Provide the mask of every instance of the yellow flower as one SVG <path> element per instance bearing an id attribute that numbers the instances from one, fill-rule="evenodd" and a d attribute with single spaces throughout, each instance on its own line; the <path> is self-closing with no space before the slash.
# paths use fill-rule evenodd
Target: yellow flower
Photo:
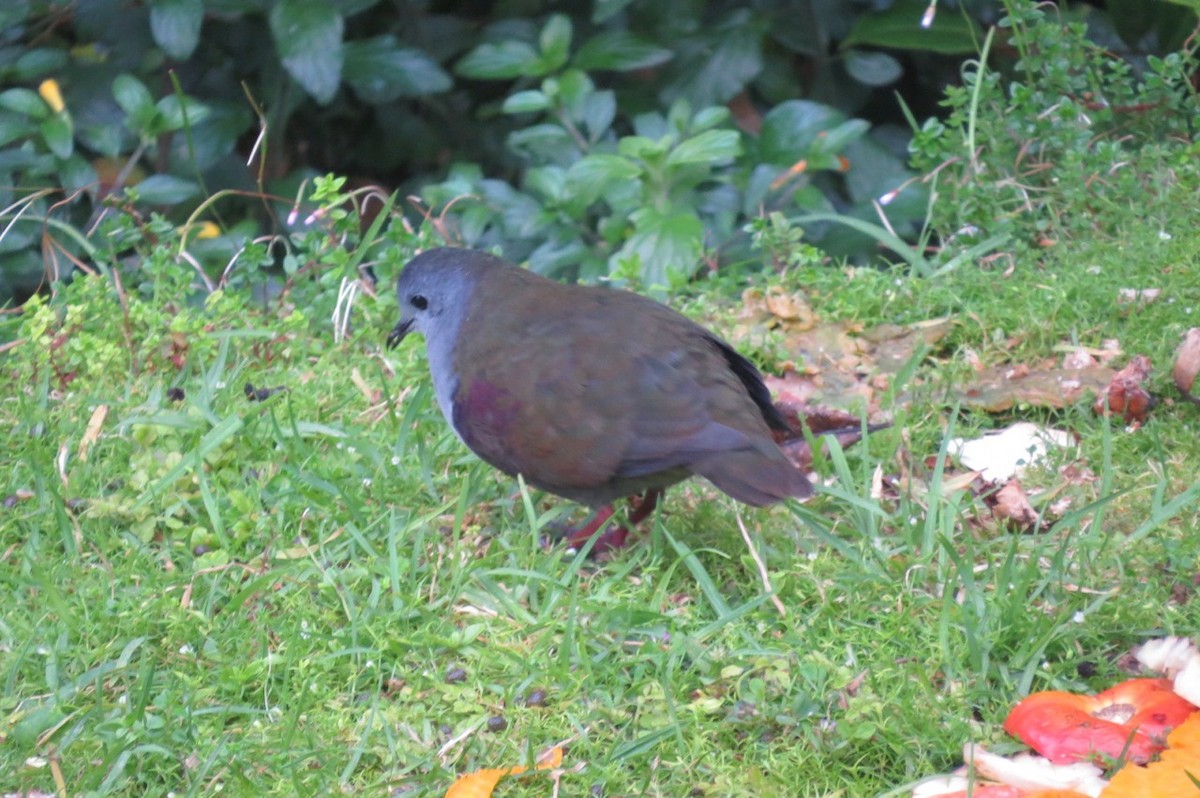
<path id="1" fill-rule="evenodd" d="M 204 221 L 199 224 L 196 235 L 197 239 L 206 239 L 215 238 L 220 235 L 220 229 L 216 224 L 210 221 Z"/>
<path id="2" fill-rule="evenodd" d="M 38 86 L 38 93 L 55 114 L 60 113 L 65 109 L 65 106 L 58 83 L 53 79 L 46 79 Z"/>

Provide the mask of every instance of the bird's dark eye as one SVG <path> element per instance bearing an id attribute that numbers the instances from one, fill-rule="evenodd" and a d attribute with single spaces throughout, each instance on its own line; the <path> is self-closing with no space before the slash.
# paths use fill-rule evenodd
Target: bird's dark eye
<path id="1" fill-rule="evenodd" d="M 428 306 L 428 300 L 423 295 L 415 294 L 410 297 L 410 304 L 418 310 L 425 310 Z"/>

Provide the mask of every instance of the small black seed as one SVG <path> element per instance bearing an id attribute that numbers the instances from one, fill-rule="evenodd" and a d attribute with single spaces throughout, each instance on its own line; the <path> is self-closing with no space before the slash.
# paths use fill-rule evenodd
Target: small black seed
<path id="1" fill-rule="evenodd" d="M 459 683 L 465 681 L 467 677 L 467 673 L 466 670 L 460 667 L 456 667 L 450 669 L 446 674 L 444 678 L 446 683 L 450 684 Z"/>
<path id="2" fill-rule="evenodd" d="M 180 387 L 177 386 L 169 388 L 166 394 L 167 399 L 173 402 L 179 402 L 185 400 L 185 391 Z"/>
<path id="3" fill-rule="evenodd" d="M 454 732 L 453 727 L 447 724 L 443 724 L 439 726 L 439 733 L 443 736 L 448 737 Z"/>
<path id="4" fill-rule="evenodd" d="M 200 556 L 210 551 L 210 547 L 204 544 L 200 544 L 194 547 L 193 552 L 194 556 Z"/>
<path id="5" fill-rule="evenodd" d="M 536 688 L 526 695 L 524 702 L 526 706 L 535 707 L 540 707 L 545 705 L 547 697 L 547 693 L 544 689 Z"/>
<path id="6" fill-rule="evenodd" d="M 1097 672 L 1097 667 L 1095 663 L 1089 661 L 1085 661 L 1077 664 L 1077 672 L 1080 677 L 1087 678 L 1094 676 Z"/>
<path id="7" fill-rule="evenodd" d="M 488 719 L 486 726 L 488 731 L 494 733 L 500 732 L 506 729 L 508 725 L 507 720 L 502 716 L 493 716 Z"/>

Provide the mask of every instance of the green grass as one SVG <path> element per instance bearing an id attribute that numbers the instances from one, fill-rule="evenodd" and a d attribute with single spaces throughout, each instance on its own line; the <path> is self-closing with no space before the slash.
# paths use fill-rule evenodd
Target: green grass
<path id="1" fill-rule="evenodd" d="M 67 795 L 441 795 L 459 772 L 531 761 L 541 748 L 567 740 L 563 795 L 871 796 L 955 766 L 968 738 L 1010 747 L 1000 726 L 1008 707 L 1031 688 L 1099 689 L 1122 677 L 1114 658 L 1148 636 L 1200 628 L 1200 603 L 1192 599 L 1200 537 L 1194 481 L 1200 462 L 1195 407 L 1166 400 L 1139 433 L 1093 416 L 1088 408 L 1024 408 L 999 418 L 956 410 L 947 389 L 967 374 L 961 354 L 970 347 L 988 363 L 1041 361 L 1060 343 L 1118 338 L 1126 352 L 1152 356 L 1155 392 L 1170 397 L 1168 363 L 1179 336 L 1200 314 L 1196 232 L 1181 206 L 1173 240 L 1160 239 L 1158 226 L 1135 227 L 1114 241 L 1078 242 L 1004 277 L 968 266 L 928 282 L 876 271 L 804 270 L 787 278 L 807 285 L 821 318 L 896 323 L 952 314 L 956 330 L 917 368 L 915 402 L 897 409 L 897 426 L 818 464 L 832 484 L 810 503 L 757 510 L 737 506 L 700 481 L 673 490 L 642 541 L 603 566 L 540 544 L 541 525 L 572 508 L 550 497 L 531 495 L 468 455 L 432 405 L 420 342 L 382 351 L 395 303 L 359 303 L 356 338 L 334 347 L 324 317 L 251 311 L 230 297 L 170 318 L 136 298 L 128 328 L 105 281 L 80 281 L 68 290 L 65 327 L 47 309 L 27 311 L 25 340 L 0 361 L 9 388 L 0 409 L 6 505 L 0 512 L 0 792 L 63 789 Z M 1017 535 L 997 527 L 978 499 L 942 491 L 928 463 L 947 434 L 967 434 L 1017 417 L 1073 428 L 1097 481 L 1063 486 L 1052 472 L 1029 478 L 1072 497 L 1071 511 L 1043 532 Z M 764 556 L 786 617 L 772 608 L 737 528 L 739 512 Z M 875 466 L 894 476 L 903 469 L 928 489 L 870 499 Z M 722 325 L 731 286 L 720 280 L 686 307 Z M 1117 288 L 1163 287 L 1159 302 L 1133 312 L 1115 304 Z M 544 777 L 503 783 L 503 796 L 549 796 L 551 786 Z M 109 406 L 100 435 L 83 460 L 78 449 L 95 406 Z M 288 390 L 251 404 L 243 383 Z"/>

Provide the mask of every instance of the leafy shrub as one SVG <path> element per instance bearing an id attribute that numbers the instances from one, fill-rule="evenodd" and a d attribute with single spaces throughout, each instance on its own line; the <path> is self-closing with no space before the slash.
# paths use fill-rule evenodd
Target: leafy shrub
<path id="1" fill-rule="evenodd" d="M 937 199 L 932 205 L 932 227 L 961 243 L 997 236 L 1008 238 L 1015 249 L 1052 245 L 1055 241 L 1122 228 L 1124 218 L 1155 213 L 1155 207 L 1173 199 L 1178 180 L 1198 181 L 1195 168 L 1181 169 L 1195 138 L 1200 102 L 1192 82 L 1198 67 L 1194 48 L 1160 57 L 1150 55 L 1140 68 L 1091 40 L 1086 24 L 1057 17 L 1057 11 L 1029 3 L 1011 3 L 1011 14 L 1000 24 L 999 33 L 1020 56 L 1009 73 L 973 61 L 963 72 L 963 84 L 946 90 L 946 119 L 929 118 L 915 135 L 911 145 L 914 167 L 934 175 Z"/>
<path id="2" fill-rule="evenodd" d="M 412 194 L 439 180 L 423 194 L 439 215 L 448 207 L 471 243 L 498 244 L 544 271 L 585 278 L 616 274 L 661 286 L 692 274 L 702 261 L 748 258 L 748 222 L 773 212 L 821 218 L 800 225 L 831 256 L 869 257 L 880 242 L 866 227 L 828 221 L 882 222 L 875 200 L 904 181 L 908 132 L 890 97 L 897 87 L 920 117 L 958 71 L 958 57 L 975 51 L 999 4 L 993 0 L 941 7 L 930 30 L 919 25 L 927 0 L 761 0 L 757 3 L 630 0 L 461 7 L 442 3 L 387 4 L 374 0 L 87 0 L 14 0 L 0 6 L 0 301 L 29 294 L 45 277 L 61 277 L 105 252 L 110 265 L 135 255 L 101 238 L 115 215 L 131 215 L 143 234 L 162 222 L 188 225 L 197 282 L 218 285 L 231 260 L 252 255 L 263 265 L 297 269 L 311 209 L 305 182 L 328 170 L 351 177 L 351 187 L 380 182 Z M 1089 17 L 1090 30 L 1114 50 L 1123 42 L 1158 53 L 1178 43 L 1194 13 L 1158 2 L 1115 4 Z M 908 236 L 925 211 L 920 186 L 888 205 L 885 217 L 896 233 Z"/>

